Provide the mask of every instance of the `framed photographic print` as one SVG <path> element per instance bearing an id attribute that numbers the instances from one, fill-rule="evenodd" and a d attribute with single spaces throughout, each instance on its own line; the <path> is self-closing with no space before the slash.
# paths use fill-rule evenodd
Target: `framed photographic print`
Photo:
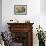
<path id="1" fill-rule="evenodd" d="M 27 5 L 14 5 L 14 14 L 17 15 L 27 15 Z"/>

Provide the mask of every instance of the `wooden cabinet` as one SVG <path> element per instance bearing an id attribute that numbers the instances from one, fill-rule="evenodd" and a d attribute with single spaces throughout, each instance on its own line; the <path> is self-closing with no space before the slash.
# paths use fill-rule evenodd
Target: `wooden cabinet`
<path id="1" fill-rule="evenodd" d="M 33 46 L 33 30 L 31 29 L 33 29 L 32 25 L 34 24 L 32 23 L 6 23 L 9 25 L 8 29 L 9 27 L 9 31 L 11 31 L 13 39 L 13 41 L 20 43 L 24 44 L 21 46 Z"/>

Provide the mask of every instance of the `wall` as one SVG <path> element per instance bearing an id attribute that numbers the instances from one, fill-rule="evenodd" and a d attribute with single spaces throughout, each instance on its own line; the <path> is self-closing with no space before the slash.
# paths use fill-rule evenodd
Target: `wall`
<path id="1" fill-rule="evenodd" d="M 41 12 L 45 14 L 46 12 L 46 0 L 40 0 L 40 8 Z"/>
<path id="2" fill-rule="evenodd" d="M 2 0 L 0 0 L 0 31 L 3 31 L 1 30 L 2 28 Z"/>
<path id="3" fill-rule="evenodd" d="M 40 17 L 39 19 L 40 11 L 40 0 L 29 0 L 31 1 L 25 0 L 20 0 L 18 3 L 18 0 L 17 1 L 13 0 L 15 1 L 11 0 L 3 0 L 2 3 L 2 21 L 4 27 L 5 25 L 4 30 L 5 29 L 4 31 L 8 29 L 5 28 L 7 26 L 5 26 L 7 22 L 11 19 L 15 19 L 20 20 L 18 21 L 23 22 L 27 19 L 26 18 L 30 20 L 30 21 L 35 23 L 39 23 L 39 21 Z M 25 5 L 26 3 L 27 7 L 27 15 L 14 15 L 14 5 L 16 5 L 17 4 L 24 4 Z M 20 19 L 18 19 L 18 18 L 19 18 Z M 38 21 L 37 22 L 37 20 L 38 20 Z"/>
<path id="4" fill-rule="evenodd" d="M 44 30 L 46 30 L 45 26 L 46 28 L 46 21 L 45 23 L 46 18 L 46 14 L 45 16 L 41 11 L 40 4 L 40 0 L 2 0 L 2 23 L 3 29 L 1 30 L 6 31 L 8 30 L 8 27 L 7 22 L 9 22 L 9 20 L 14 19 L 15 20 L 16 19 L 20 21 L 18 22 L 25 22 L 25 20 L 30 20 L 31 23 L 34 23 L 33 28 L 33 44 L 34 46 L 38 46 L 38 40 L 36 36 L 36 26 L 37 28 L 40 23 L 41 25 L 42 26 Z M 27 15 L 14 15 L 14 5 L 17 5 L 15 4 L 19 4 L 23 5 L 21 4 L 27 5 Z M 41 4 L 42 4 L 42 3 L 41 2 Z M 41 5 L 41 7 L 42 7 L 42 6 Z"/>
<path id="5" fill-rule="evenodd" d="M 46 31 L 46 20 L 45 22 L 46 18 L 46 0 L 40 0 L 40 23 L 43 28 L 44 31 Z"/>

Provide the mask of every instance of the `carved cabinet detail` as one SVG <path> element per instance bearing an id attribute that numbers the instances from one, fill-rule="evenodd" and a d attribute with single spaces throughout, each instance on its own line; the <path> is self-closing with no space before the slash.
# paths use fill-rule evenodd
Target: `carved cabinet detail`
<path id="1" fill-rule="evenodd" d="M 17 43 L 18 46 L 33 46 L 33 30 L 31 29 L 33 29 L 32 25 L 34 24 L 32 23 L 6 23 L 10 26 L 9 27 L 8 26 L 9 30 L 12 34 L 12 38 L 13 42 Z"/>

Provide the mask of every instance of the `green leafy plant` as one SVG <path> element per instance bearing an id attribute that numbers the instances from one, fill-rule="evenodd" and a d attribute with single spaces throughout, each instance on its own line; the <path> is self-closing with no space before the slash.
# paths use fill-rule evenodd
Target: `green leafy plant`
<path id="1" fill-rule="evenodd" d="M 42 26 L 41 28 L 39 24 L 39 28 L 35 28 L 37 29 L 37 33 L 36 36 L 38 36 L 38 40 L 40 41 L 41 40 L 45 41 L 45 37 L 44 32 L 42 28 Z"/>

